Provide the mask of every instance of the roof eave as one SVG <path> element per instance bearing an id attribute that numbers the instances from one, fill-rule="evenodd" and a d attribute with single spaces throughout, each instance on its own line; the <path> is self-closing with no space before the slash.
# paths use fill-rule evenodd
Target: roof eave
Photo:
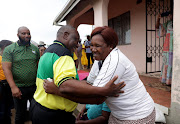
<path id="1" fill-rule="evenodd" d="M 61 10 L 59 14 L 58 14 L 53 22 L 53 25 L 59 26 L 63 26 L 62 25 L 58 24 L 64 20 L 64 19 L 71 11 L 80 1 L 81 0 L 69 0 L 69 2 L 67 2 L 63 9 L 62 8 L 62 12 Z"/>

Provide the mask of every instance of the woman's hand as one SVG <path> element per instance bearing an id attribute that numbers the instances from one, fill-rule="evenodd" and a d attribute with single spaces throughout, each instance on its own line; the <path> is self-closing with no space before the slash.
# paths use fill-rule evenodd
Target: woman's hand
<path id="1" fill-rule="evenodd" d="M 44 78 L 43 86 L 45 90 L 46 93 L 52 94 L 56 94 L 57 95 L 59 91 L 58 87 L 54 84 L 54 81 L 51 82 L 45 79 Z"/>
<path id="2" fill-rule="evenodd" d="M 76 118 L 76 121 L 79 121 L 82 117 L 84 113 L 85 112 L 79 112 Z"/>
<path id="3" fill-rule="evenodd" d="M 76 118 L 76 121 L 79 121 L 82 117 L 84 113 L 86 110 L 86 105 L 84 105 L 84 106 L 80 112 L 78 114 Z"/>

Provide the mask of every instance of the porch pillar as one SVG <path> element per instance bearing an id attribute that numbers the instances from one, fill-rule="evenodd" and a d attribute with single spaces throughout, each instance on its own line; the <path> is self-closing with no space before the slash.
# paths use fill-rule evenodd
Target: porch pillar
<path id="1" fill-rule="evenodd" d="M 180 27 L 180 13 L 179 15 L 180 9 L 180 0 L 174 0 L 174 10 L 173 27 L 173 43 L 174 41 L 173 48 L 173 64 L 172 77 L 171 100 L 171 106 L 169 112 L 170 112 L 168 117 L 167 118 L 167 124 L 176 124 L 180 123 Z"/>
<path id="2" fill-rule="evenodd" d="M 102 26 L 108 26 L 108 6 L 109 0 L 95 0 L 90 3 L 92 4 L 94 11 L 94 23 L 95 27 Z"/>

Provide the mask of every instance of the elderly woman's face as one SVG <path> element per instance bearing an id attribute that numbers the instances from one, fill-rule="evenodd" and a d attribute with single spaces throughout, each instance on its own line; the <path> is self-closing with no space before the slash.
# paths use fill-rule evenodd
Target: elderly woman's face
<path id="1" fill-rule="evenodd" d="M 93 54 L 93 58 L 96 60 L 105 60 L 105 59 L 111 51 L 110 46 L 107 46 L 107 45 L 104 40 L 102 36 L 100 35 L 96 35 L 92 37 L 91 42 L 91 46 L 90 47 Z"/>

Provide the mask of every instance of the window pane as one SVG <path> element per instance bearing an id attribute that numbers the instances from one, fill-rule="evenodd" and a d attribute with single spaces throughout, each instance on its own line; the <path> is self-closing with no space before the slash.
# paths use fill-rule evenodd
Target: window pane
<path id="1" fill-rule="evenodd" d="M 118 43 L 119 45 L 130 44 L 131 42 L 131 37 L 130 22 L 130 11 L 127 12 L 121 15 L 116 17 L 109 20 L 108 23 L 109 27 L 112 27 L 115 31 L 117 34 L 119 39 L 119 43 Z"/>

